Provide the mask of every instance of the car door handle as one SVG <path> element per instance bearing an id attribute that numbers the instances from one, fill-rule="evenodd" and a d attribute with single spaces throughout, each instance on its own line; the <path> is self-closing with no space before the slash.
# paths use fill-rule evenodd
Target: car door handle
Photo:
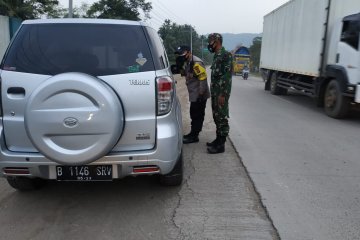
<path id="1" fill-rule="evenodd" d="M 21 98 L 25 97 L 25 93 L 26 93 L 24 88 L 20 87 L 10 87 L 9 89 L 8 87 L 7 93 L 9 97 L 16 98 Z"/>
<path id="2" fill-rule="evenodd" d="M 350 69 L 356 69 L 357 67 L 350 65 L 346 66 Z"/>

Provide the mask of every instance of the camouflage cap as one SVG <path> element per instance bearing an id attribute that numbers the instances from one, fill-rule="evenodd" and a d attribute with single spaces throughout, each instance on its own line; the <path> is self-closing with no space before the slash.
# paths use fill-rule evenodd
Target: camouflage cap
<path id="1" fill-rule="evenodd" d="M 222 42 L 222 35 L 218 33 L 212 33 L 208 35 L 208 43 L 210 43 L 216 40 L 220 40 L 218 41 Z"/>

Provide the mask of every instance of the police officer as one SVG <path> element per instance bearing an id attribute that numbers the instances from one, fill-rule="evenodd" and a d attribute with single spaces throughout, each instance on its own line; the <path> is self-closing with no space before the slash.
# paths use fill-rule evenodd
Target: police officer
<path id="1" fill-rule="evenodd" d="M 213 114 L 213 118 L 216 126 L 216 138 L 213 142 L 207 143 L 208 149 L 207 147 L 208 153 L 212 154 L 221 153 L 225 151 L 224 145 L 229 132 L 229 126 L 228 122 L 229 114 L 229 99 L 231 91 L 232 77 L 232 56 L 230 52 L 226 51 L 222 44 L 222 36 L 218 33 L 213 33 L 208 36 L 208 50 L 214 54 L 213 61 L 211 68 L 211 84 L 210 88 L 211 94 L 211 101 Z"/>
<path id="2" fill-rule="evenodd" d="M 191 129 L 190 133 L 183 136 L 183 143 L 185 144 L 192 143 L 200 141 L 199 140 L 198 136 L 202 129 L 205 113 L 206 104 L 207 100 L 210 96 L 210 93 L 207 80 L 207 76 L 204 63 L 201 59 L 191 53 L 190 47 L 186 46 L 179 46 L 175 53 L 179 55 L 176 60 L 178 65 L 185 65 L 184 74 L 189 95 L 190 107 Z"/>

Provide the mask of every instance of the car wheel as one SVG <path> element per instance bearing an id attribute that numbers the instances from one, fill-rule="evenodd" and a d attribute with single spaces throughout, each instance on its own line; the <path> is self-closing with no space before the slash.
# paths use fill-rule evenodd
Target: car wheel
<path id="1" fill-rule="evenodd" d="M 169 173 L 165 175 L 160 175 L 160 181 L 161 185 L 168 186 L 178 186 L 182 184 L 183 176 L 183 160 L 182 153 L 179 158 L 172 171 Z"/>
<path id="2" fill-rule="evenodd" d="M 342 94 L 341 88 L 339 82 L 336 80 L 331 80 L 327 86 L 326 89 L 324 99 L 325 111 L 327 115 L 334 118 L 338 118 L 338 119 L 346 117 L 349 111 L 350 105 L 350 98 L 344 97 Z"/>
<path id="3" fill-rule="evenodd" d="M 29 191 L 39 189 L 45 185 L 46 184 L 46 180 L 38 178 L 19 177 L 15 177 L 9 176 L 8 175 L 7 180 L 10 186 L 20 191 Z"/>

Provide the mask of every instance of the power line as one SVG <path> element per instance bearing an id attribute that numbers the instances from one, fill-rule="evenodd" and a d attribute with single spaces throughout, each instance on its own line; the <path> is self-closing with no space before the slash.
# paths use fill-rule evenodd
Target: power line
<path id="1" fill-rule="evenodd" d="M 167 15 L 172 17 L 168 17 L 168 19 L 172 19 L 174 17 L 178 19 L 175 20 L 181 20 L 178 22 L 185 22 L 183 23 L 191 25 L 188 22 L 174 13 L 168 8 L 164 5 L 158 0 L 153 0 L 153 3 L 157 2 L 156 3 L 158 8 Z"/>
<path id="2" fill-rule="evenodd" d="M 164 22 L 166 20 L 159 17 L 157 16 L 159 15 L 151 14 L 151 19 L 152 17 L 155 21 L 156 20 L 160 22 Z"/>
<path id="3" fill-rule="evenodd" d="M 153 16 L 155 16 L 155 18 L 159 19 L 163 22 L 167 19 L 165 16 L 165 18 L 160 15 L 162 14 L 160 14 L 156 11 L 154 11 L 156 10 L 152 11 Z"/>
<path id="4" fill-rule="evenodd" d="M 162 3 L 159 1 L 158 1 L 161 6 L 162 6 L 167 10 L 173 15 L 180 20 L 185 23 L 189 24 L 190 25 L 187 20 L 184 19 L 176 14 L 168 8 Z"/>

